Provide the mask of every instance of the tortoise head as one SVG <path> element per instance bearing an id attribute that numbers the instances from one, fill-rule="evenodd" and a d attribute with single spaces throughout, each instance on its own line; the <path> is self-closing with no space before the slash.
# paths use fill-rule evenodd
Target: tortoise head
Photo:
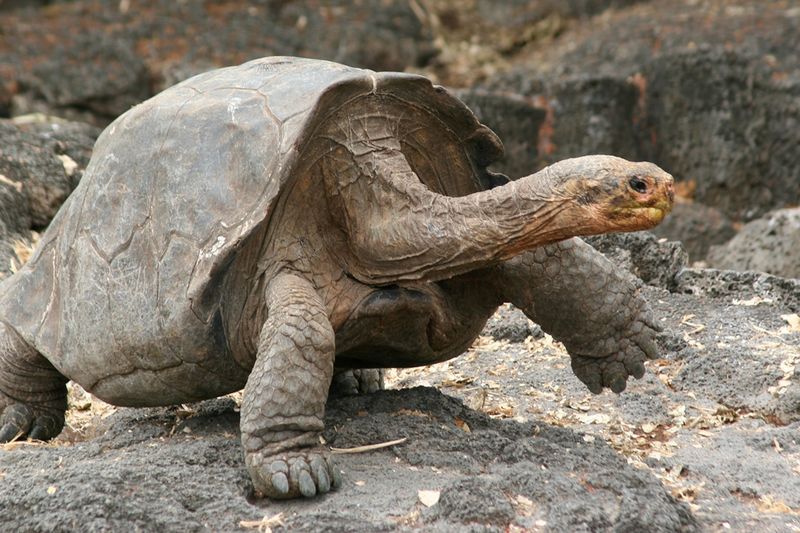
<path id="1" fill-rule="evenodd" d="M 566 193 L 574 196 L 578 203 L 590 209 L 597 224 L 605 231 L 637 231 L 651 228 L 659 224 L 672 209 L 674 198 L 673 177 L 654 164 L 647 162 L 632 162 L 612 156 L 588 156 L 572 160 L 580 163 L 580 171 L 572 173 L 564 184 Z"/>

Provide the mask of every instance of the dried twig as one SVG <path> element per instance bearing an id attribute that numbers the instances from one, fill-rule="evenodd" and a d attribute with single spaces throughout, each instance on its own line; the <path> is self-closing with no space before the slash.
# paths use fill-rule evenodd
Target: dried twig
<path id="1" fill-rule="evenodd" d="M 405 438 L 374 444 L 348 448 L 337 448 L 331 447 L 332 453 L 339 454 L 360 453 L 389 447 L 406 442 L 407 438 Z"/>

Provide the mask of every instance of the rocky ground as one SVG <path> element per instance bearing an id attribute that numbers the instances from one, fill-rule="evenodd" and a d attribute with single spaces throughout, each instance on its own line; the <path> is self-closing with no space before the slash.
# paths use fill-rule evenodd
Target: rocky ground
<path id="1" fill-rule="evenodd" d="M 237 397 L 164 409 L 113 409 L 72 386 L 67 430 L 52 444 L 16 442 L 0 448 L 0 529 L 15 531 L 218 530 L 635 531 L 800 531 L 800 353 L 800 165 L 800 6 L 789 0 L 590 0 L 559 2 L 544 0 L 379 0 L 351 3 L 332 0 L 193 2 L 84 0 L 32 2 L 0 1 L 0 183 L 0 280 L 11 275 L 25 260 L 62 201 L 79 181 L 100 127 L 133 104 L 196 72 L 266 54 L 295 54 L 327 58 L 369 68 L 420 71 L 453 88 L 504 140 L 507 154 L 499 169 L 515 177 L 565 157 L 600 151 L 654 161 L 677 176 L 680 198 L 673 215 L 655 233 L 595 239 L 592 244 L 647 283 L 643 288 L 665 328 L 661 343 L 663 357 L 649 364 L 647 375 L 620 395 L 590 395 L 572 375 L 565 350 L 512 307 L 501 308 L 468 354 L 445 364 L 390 372 L 388 392 L 330 401 L 325 439 L 332 447 L 360 452 L 338 454 L 345 486 L 316 501 L 277 503 L 253 499 L 239 447 Z M 357 447 L 399 440 L 403 442 L 369 452 Z"/>
<path id="2" fill-rule="evenodd" d="M 398 530 L 455 531 L 789 531 L 800 530 L 800 383 L 794 370 L 800 361 L 800 282 L 733 272 L 683 270 L 672 292 L 648 285 L 645 290 L 666 330 L 661 340 L 664 357 L 650 363 L 645 378 L 631 383 L 623 394 L 590 395 L 571 373 L 565 350 L 510 306 L 499 310 L 471 351 L 453 361 L 426 368 L 390 372 L 390 391 L 330 401 L 324 439 L 334 448 L 345 449 L 403 439 L 402 443 L 373 451 L 337 455 L 344 477 L 342 489 L 317 500 L 283 503 L 253 500 L 239 446 L 237 397 L 162 409 L 118 409 L 101 403 L 72 386 L 68 429 L 53 443 L 11 443 L 0 452 L 0 508 L 6 510 L 4 527 L 19 531 L 88 530 L 194 531 L 270 527 L 274 530 L 365 531 Z"/>

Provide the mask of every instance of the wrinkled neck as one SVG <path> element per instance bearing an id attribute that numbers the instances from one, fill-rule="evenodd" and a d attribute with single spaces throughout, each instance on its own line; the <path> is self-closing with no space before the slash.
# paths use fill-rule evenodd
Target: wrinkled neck
<path id="1" fill-rule="evenodd" d="M 347 236 L 348 249 L 341 257 L 347 271 L 357 279 L 368 284 L 384 284 L 418 280 L 432 281 L 446 279 L 468 271 L 493 265 L 529 249 L 575 236 L 596 233 L 597 220 L 590 208 L 576 200 L 581 174 L 581 164 L 566 162 L 493 189 L 456 197 L 438 194 L 425 187 L 401 152 L 388 150 L 360 154 L 342 147 L 334 156 L 325 160 L 323 171 L 330 201 L 342 218 L 341 225 Z"/>
<path id="2" fill-rule="evenodd" d="M 593 205 L 582 203 L 579 189 L 585 174 L 585 167 L 572 159 L 546 168 L 534 174 L 519 179 L 506 185 L 478 195 L 485 195 L 481 202 L 481 214 L 477 223 L 491 219 L 496 225 L 496 235 L 503 248 L 501 258 L 506 259 L 530 249 L 576 236 L 596 234 L 606 229 L 600 225 Z"/>

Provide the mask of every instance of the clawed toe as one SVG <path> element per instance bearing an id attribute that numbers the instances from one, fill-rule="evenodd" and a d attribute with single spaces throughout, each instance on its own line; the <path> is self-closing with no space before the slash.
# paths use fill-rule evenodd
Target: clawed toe
<path id="1" fill-rule="evenodd" d="M 595 342 L 591 350 L 598 350 L 595 354 L 586 354 L 587 346 L 577 347 L 571 354 L 573 372 L 589 389 L 592 393 L 599 394 L 603 388 L 608 388 L 617 394 L 625 390 L 628 377 L 632 376 L 637 379 L 643 378 L 645 371 L 644 362 L 649 359 L 656 359 L 660 354 L 655 338 L 659 328 L 652 319 L 651 313 L 647 314 L 632 322 L 616 336 L 610 336 L 601 342 Z"/>
<path id="2" fill-rule="evenodd" d="M 360 394 L 372 393 L 384 389 L 384 374 L 383 369 L 349 369 L 338 372 L 334 375 L 329 394 L 333 397 L 350 396 Z"/>
<path id="3" fill-rule="evenodd" d="M 62 417 L 46 411 L 41 412 L 25 404 L 19 403 L 11 403 L 0 410 L 0 443 L 6 443 L 22 437 L 37 440 L 47 440 L 57 435 L 62 429 L 64 422 L 63 413 Z"/>
<path id="4" fill-rule="evenodd" d="M 328 453 L 321 449 L 313 449 L 306 451 L 290 452 L 273 456 L 264 456 L 258 452 L 248 454 L 246 460 L 256 492 L 264 496 L 275 499 L 286 499 L 300 497 L 312 497 L 318 494 L 323 494 L 337 488 L 341 485 L 341 477 L 339 472 L 335 467 Z"/>
<path id="5" fill-rule="evenodd" d="M 33 414 L 30 408 L 24 404 L 14 403 L 5 407 L 0 415 L 0 443 L 9 442 L 27 434 L 33 422 Z"/>
<path id="6" fill-rule="evenodd" d="M 628 377 L 632 376 L 637 379 L 643 377 L 645 371 L 644 364 L 644 354 L 633 354 L 625 352 L 611 356 L 598 358 L 585 356 L 572 356 L 572 369 L 575 374 L 589 389 L 593 394 L 599 394 L 605 386 L 617 394 L 626 389 Z"/>

